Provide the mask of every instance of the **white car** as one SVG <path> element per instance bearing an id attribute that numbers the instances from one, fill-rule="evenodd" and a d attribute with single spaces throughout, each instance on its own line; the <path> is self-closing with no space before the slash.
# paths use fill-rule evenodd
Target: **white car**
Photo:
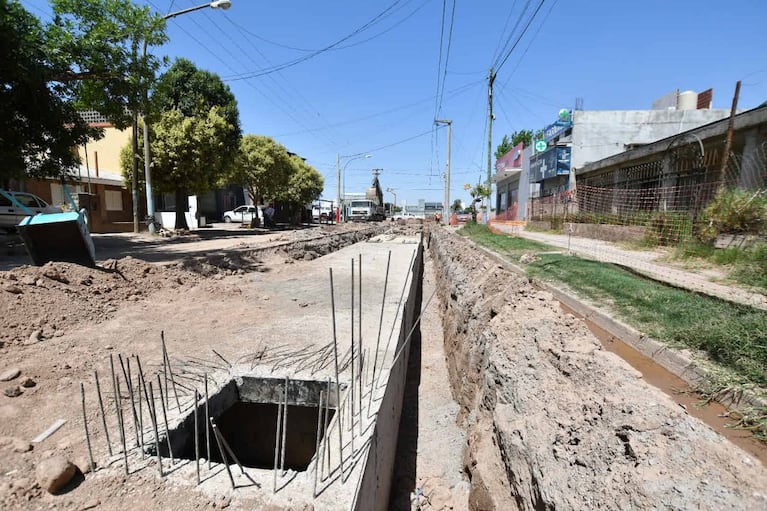
<path id="1" fill-rule="evenodd" d="M 391 218 L 394 220 L 404 220 L 420 218 L 415 215 L 411 213 L 410 213 L 401 212 L 396 214 Z"/>
<path id="2" fill-rule="evenodd" d="M 0 194 L 0 229 L 4 229 L 8 231 L 13 231 L 16 227 L 25 217 L 30 216 L 28 212 L 13 201 L 8 198 L 9 195 L 30 211 L 32 216 L 37 214 L 58 213 L 62 212 L 61 208 L 49 205 L 46 201 L 31 193 L 2 190 Z"/>
<path id="3" fill-rule="evenodd" d="M 264 215 L 262 211 L 259 207 L 252 205 L 243 205 L 229 211 L 224 212 L 223 216 L 224 222 L 228 223 L 233 222 L 250 223 L 252 219 L 257 217 L 263 226 Z"/>

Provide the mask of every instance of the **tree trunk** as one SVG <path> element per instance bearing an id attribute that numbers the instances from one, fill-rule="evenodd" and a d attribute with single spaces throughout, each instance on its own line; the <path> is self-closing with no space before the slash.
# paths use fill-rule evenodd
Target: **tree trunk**
<path id="1" fill-rule="evenodd" d="M 175 189 L 175 210 L 176 214 L 175 227 L 176 230 L 183 229 L 188 230 L 189 228 L 187 223 L 185 214 L 188 209 L 186 189 L 181 188 Z"/>

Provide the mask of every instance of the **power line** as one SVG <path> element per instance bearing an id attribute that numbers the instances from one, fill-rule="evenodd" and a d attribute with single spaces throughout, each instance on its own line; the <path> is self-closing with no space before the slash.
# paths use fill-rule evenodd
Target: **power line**
<path id="1" fill-rule="evenodd" d="M 515 23 L 502 46 L 500 47 L 500 51 L 494 56 L 493 61 L 492 67 L 496 68 L 497 67 L 502 55 L 508 50 L 509 45 L 521 22 L 532 0 L 527 0 Z"/>
<path id="2" fill-rule="evenodd" d="M 506 54 L 502 61 L 495 67 L 496 73 L 497 73 L 507 60 L 529 28 L 532 22 L 535 18 L 546 0 L 541 0 L 538 6 L 529 19 L 523 30 L 513 45 Z"/>
<path id="3" fill-rule="evenodd" d="M 402 144 L 421 137 L 429 134 L 435 131 L 439 131 L 442 127 L 438 127 L 435 129 L 429 129 L 429 130 L 407 138 L 382 146 L 370 149 L 353 154 L 348 156 L 353 156 L 362 155 L 378 151 Z"/>
<path id="4" fill-rule="evenodd" d="M 398 4 L 402 1 L 400 0 L 395 0 L 395 2 L 362 26 L 333 43 L 327 46 L 302 57 L 274 66 L 244 73 L 235 74 L 224 78 L 224 81 L 234 81 L 245 80 L 261 76 L 275 72 L 300 64 L 332 49 L 374 25 Z"/>
<path id="5" fill-rule="evenodd" d="M 442 84 L 440 94 L 439 103 L 435 117 L 439 116 L 442 106 L 442 97 L 444 93 L 444 89 L 446 81 L 447 71 L 448 67 L 452 40 L 452 36 L 455 17 L 456 1 L 457 0 L 453 0 L 452 12 L 451 13 L 450 26 L 448 36 L 447 50 L 446 50 L 444 71 L 442 79 Z"/>

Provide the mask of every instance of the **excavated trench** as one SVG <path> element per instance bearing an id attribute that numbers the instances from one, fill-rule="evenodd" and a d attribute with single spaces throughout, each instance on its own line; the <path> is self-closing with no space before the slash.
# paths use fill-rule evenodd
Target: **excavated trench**
<path id="1" fill-rule="evenodd" d="M 433 258 L 444 327 L 444 342 L 453 397 L 461 407 L 459 421 L 468 436 L 463 463 L 471 485 L 468 508 L 473 510 L 540 509 L 644 509 L 649 508 L 754 509 L 767 507 L 767 473 L 761 463 L 728 442 L 655 387 L 616 354 L 604 348 L 585 322 L 563 310 L 551 293 L 538 289 L 525 277 L 513 273 L 454 233 L 438 228 L 431 232 L 428 245 Z"/>

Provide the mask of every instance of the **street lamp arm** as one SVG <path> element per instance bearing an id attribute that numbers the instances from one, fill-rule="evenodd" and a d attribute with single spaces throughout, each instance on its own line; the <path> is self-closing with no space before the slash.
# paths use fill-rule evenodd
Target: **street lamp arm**
<path id="1" fill-rule="evenodd" d="M 231 7 L 231 0 L 217 0 L 215 1 L 191 7 L 170 13 L 163 16 L 165 20 L 173 18 L 191 12 L 207 8 L 221 9 L 225 10 Z"/>

